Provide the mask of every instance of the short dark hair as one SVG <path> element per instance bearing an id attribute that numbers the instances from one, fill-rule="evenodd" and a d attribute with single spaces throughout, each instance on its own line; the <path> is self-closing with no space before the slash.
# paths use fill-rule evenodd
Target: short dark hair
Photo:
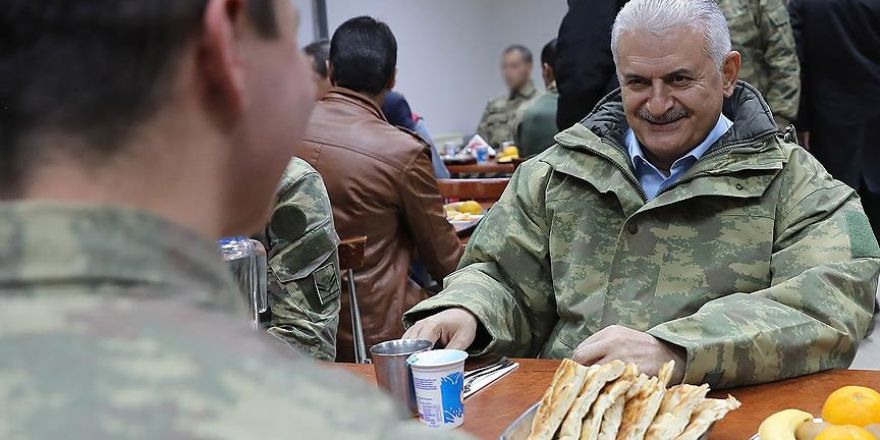
<path id="1" fill-rule="evenodd" d="M 312 70 L 320 76 L 323 78 L 327 78 L 328 74 L 326 62 L 329 58 L 330 46 L 330 41 L 326 39 L 322 39 L 311 43 L 304 47 L 303 52 L 312 58 L 313 62 Z"/>
<path id="2" fill-rule="evenodd" d="M 555 64 L 557 53 L 557 39 L 554 38 L 544 46 L 541 52 L 541 63 L 546 64 L 555 69 Z"/>
<path id="3" fill-rule="evenodd" d="M 532 52 L 528 48 L 523 45 L 519 44 L 514 44 L 509 46 L 503 51 L 503 55 L 507 55 L 507 54 L 515 51 L 520 53 L 528 64 L 533 62 L 533 57 Z"/>
<path id="4" fill-rule="evenodd" d="M 349 20 L 342 24 L 334 33 L 331 40 L 330 55 L 330 64 L 333 70 L 335 85 L 370 95 L 377 95 L 383 92 L 391 81 L 395 73 L 397 57 L 397 45 L 395 37 L 387 24 L 368 16 L 361 16 Z"/>
<path id="5" fill-rule="evenodd" d="M 81 150 L 74 153 L 89 161 L 105 159 L 118 152 L 125 137 L 132 132 L 133 126 L 153 114 L 169 89 L 170 74 L 187 39 L 200 29 L 207 0 L 5 0 L 0 12 L 0 189 L 0 197 L 11 197 L 17 194 L 18 186 L 41 150 L 52 146 L 26 145 L 31 134 L 38 132 L 77 138 Z M 277 35 L 278 31 L 272 0 L 249 0 L 247 10 L 259 32 L 268 38 Z"/>

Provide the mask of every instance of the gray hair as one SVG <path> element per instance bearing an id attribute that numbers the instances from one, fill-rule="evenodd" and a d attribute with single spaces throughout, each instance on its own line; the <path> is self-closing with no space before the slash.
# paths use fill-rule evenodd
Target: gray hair
<path id="1" fill-rule="evenodd" d="M 706 42 L 705 52 L 720 69 L 731 50 L 731 44 L 728 26 L 722 11 L 715 0 L 630 0 L 621 10 L 615 20 L 612 30 L 611 48 L 615 64 L 619 64 L 618 51 L 620 35 L 628 31 L 640 31 L 658 35 L 664 34 L 674 29 L 688 27 L 704 31 Z"/>

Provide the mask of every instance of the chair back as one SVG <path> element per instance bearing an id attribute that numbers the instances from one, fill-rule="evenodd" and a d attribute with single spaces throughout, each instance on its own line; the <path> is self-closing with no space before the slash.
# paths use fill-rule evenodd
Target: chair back
<path id="1" fill-rule="evenodd" d="M 338 251 L 340 268 L 340 272 L 359 269 L 363 267 L 365 255 L 366 236 L 342 239 L 338 247 Z"/>

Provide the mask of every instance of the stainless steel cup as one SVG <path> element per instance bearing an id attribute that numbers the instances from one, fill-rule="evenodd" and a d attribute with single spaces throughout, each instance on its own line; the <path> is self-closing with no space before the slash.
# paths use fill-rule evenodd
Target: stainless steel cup
<path id="1" fill-rule="evenodd" d="M 433 343 L 427 340 L 413 339 L 398 339 L 384 342 L 374 345 L 370 349 L 373 364 L 375 368 L 378 385 L 385 390 L 397 401 L 407 406 L 413 415 L 419 414 L 418 412 L 412 380 L 412 373 L 406 361 L 411 354 L 426 351 L 432 349 Z"/>

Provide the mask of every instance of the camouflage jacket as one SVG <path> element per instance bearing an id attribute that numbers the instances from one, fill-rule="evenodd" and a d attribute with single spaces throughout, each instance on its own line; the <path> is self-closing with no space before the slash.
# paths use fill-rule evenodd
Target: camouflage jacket
<path id="1" fill-rule="evenodd" d="M 277 194 L 275 205 L 266 235 L 268 240 L 269 300 L 271 318 L 268 331 L 291 345 L 311 354 L 317 359 L 333 361 L 336 355 L 336 335 L 339 318 L 341 290 L 337 249 L 339 241 L 334 227 L 329 197 L 320 175 L 303 160 L 294 157 L 287 167 Z"/>
<path id="2" fill-rule="evenodd" d="M 247 321 L 247 307 L 219 255 L 215 244 L 154 216 L 126 209 L 38 202 L 0 202 L 0 439 L 26 439 L 305 438 L 364 439 L 457 438 L 453 434 L 429 430 L 401 416 L 391 401 L 371 386 L 347 375 L 322 368 L 271 338 L 254 333 Z"/>
<path id="3" fill-rule="evenodd" d="M 557 135 L 558 145 L 520 166 L 502 197 L 472 236 L 458 271 L 447 278 L 444 291 L 407 312 L 406 324 L 444 307 L 464 307 L 479 318 L 482 328 L 473 350 L 518 356 L 569 357 L 580 342 L 608 325 L 621 324 L 687 349 L 686 381 L 724 387 L 765 382 L 849 365 L 871 319 L 880 263 L 880 251 L 855 191 L 831 177 L 811 155 L 779 134 L 764 101 L 752 87 L 741 82 L 732 97 L 724 101 L 723 112 L 735 124 L 676 182 L 647 204 L 622 139 L 627 126 L 619 92 L 609 95 L 585 121 Z"/>
<path id="4" fill-rule="evenodd" d="M 504 142 L 514 141 L 514 125 L 517 113 L 521 106 L 529 102 L 538 95 L 531 79 L 523 89 L 493 99 L 487 104 L 477 129 L 477 133 L 485 139 L 491 146 L 498 147 Z"/>
<path id="5" fill-rule="evenodd" d="M 783 0 L 718 0 L 728 22 L 733 50 L 739 51 L 743 57 L 739 78 L 750 83 L 761 91 L 781 126 L 787 125 L 797 117 L 800 92 L 800 67 L 796 51 L 795 42 L 788 14 Z"/>

